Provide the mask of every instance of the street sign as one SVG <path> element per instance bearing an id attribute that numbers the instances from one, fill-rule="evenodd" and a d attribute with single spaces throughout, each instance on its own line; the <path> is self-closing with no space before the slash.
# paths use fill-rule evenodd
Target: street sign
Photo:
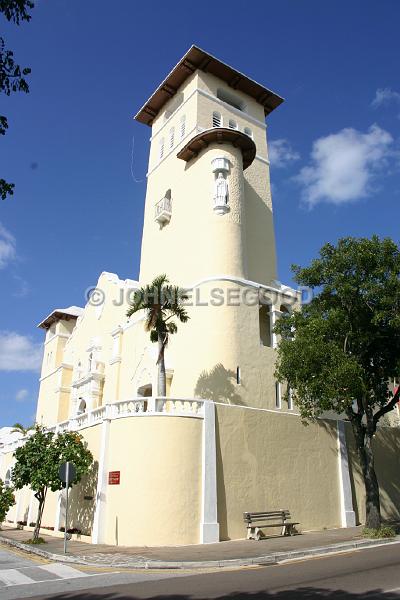
<path id="1" fill-rule="evenodd" d="M 110 471 L 109 473 L 108 480 L 108 484 L 111 485 L 120 485 L 120 471 Z"/>
<path id="2" fill-rule="evenodd" d="M 65 519 L 64 542 L 64 554 L 68 553 L 67 552 L 68 528 L 69 488 L 70 483 L 76 479 L 76 469 L 75 465 L 71 462 L 66 462 L 61 465 L 59 469 L 59 475 L 61 482 L 65 483 L 66 491 L 66 506 Z"/>
<path id="3" fill-rule="evenodd" d="M 59 469 L 59 475 L 60 479 L 63 483 L 67 483 L 68 481 L 68 484 L 76 478 L 76 470 L 75 465 L 71 462 L 66 462 L 61 465 Z"/>

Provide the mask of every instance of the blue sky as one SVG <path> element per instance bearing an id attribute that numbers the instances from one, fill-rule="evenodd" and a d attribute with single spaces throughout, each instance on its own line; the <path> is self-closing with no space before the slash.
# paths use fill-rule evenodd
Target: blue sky
<path id="1" fill-rule="evenodd" d="M 345 236 L 389 236 L 398 239 L 400 187 L 400 115 L 399 40 L 400 5 L 396 0 L 333 2 L 287 0 L 221 3 L 206 1 L 194 6 L 184 2 L 143 4 L 126 0 L 111 3 L 103 0 L 39 0 L 32 12 L 32 21 L 18 27 L 2 22 L 4 38 L 21 65 L 31 67 L 30 93 L 1 97 L 0 113 L 9 118 L 9 132 L 0 141 L 0 176 L 16 183 L 15 195 L 0 204 L 0 426 L 18 421 L 30 423 L 35 410 L 42 331 L 35 325 L 55 307 L 84 304 L 84 293 L 103 270 L 115 272 L 122 278 L 137 278 L 138 270 L 150 129 L 132 120 L 132 116 L 193 42 L 282 95 L 287 101 L 267 118 L 280 280 L 291 284 L 291 263 L 307 264 L 323 243 Z"/>

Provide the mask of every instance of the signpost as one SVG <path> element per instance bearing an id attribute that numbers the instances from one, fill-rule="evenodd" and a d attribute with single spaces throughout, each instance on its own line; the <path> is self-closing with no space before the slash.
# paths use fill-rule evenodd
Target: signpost
<path id="1" fill-rule="evenodd" d="M 59 476 L 61 481 L 66 484 L 66 505 L 65 520 L 64 543 L 64 554 L 68 553 L 67 552 L 67 542 L 68 536 L 67 532 L 68 528 L 68 513 L 69 491 L 69 486 L 71 481 L 75 480 L 76 476 L 76 470 L 75 465 L 71 462 L 66 462 L 61 465 L 59 469 Z"/>

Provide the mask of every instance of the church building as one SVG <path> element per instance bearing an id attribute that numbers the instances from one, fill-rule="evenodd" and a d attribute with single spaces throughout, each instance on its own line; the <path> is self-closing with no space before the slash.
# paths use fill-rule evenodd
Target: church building
<path id="1" fill-rule="evenodd" d="M 149 129 L 150 142 L 139 281 L 121 280 L 116 274 L 103 272 L 85 307 L 72 306 L 53 310 L 39 325 L 45 336 L 36 421 L 54 432 L 73 430 L 81 433 L 96 459 L 91 473 L 71 491 L 71 526 L 81 531 L 81 539 L 94 543 L 140 546 L 190 544 L 242 538 L 246 535 L 242 512 L 288 508 L 301 530 L 351 526 L 364 520 L 363 484 L 348 423 L 335 417 L 304 426 L 291 399 L 274 377 L 277 340 L 272 328 L 281 314 L 300 309 L 301 294 L 278 281 L 270 179 L 266 120 L 284 101 L 278 94 L 193 45 L 139 110 L 134 118 Z M 151 342 L 141 313 L 125 317 L 135 290 L 165 272 L 170 282 L 187 290 L 189 322 L 179 325 L 166 350 L 167 395 L 159 397 L 157 386 L 157 345 Z M 65 523 L 65 492 L 48 494 L 42 525 L 57 534 Z M 30 489 L 20 491 L 7 519 L 30 526 L 36 515 L 36 499 Z M 398 513 L 400 504 L 389 484 L 394 463 L 381 472 L 382 515 Z M 14 436 L 0 443 L 0 478 L 11 477 L 14 449 L 25 440 Z M 377 440 L 377 472 L 390 436 L 397 440 L 398 428 L 387 429 L 385 440 Z"/>

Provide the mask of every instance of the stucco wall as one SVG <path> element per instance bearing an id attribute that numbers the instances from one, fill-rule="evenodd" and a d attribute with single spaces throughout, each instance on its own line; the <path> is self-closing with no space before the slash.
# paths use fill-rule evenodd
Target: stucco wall
<path id="1" fill-rule="evenodd" d="M 106 493 L 106 543 L 122 545 L 165 545 L 199 543 L 201 488 L 201 446 L 202 424 L 201 419 L 156 416 L 140 418 L 114 420 L 111 424 L 107 471 L 121 471 L 121 485 L 108 485 Z"/>
<path id="2" fill-rule="evenodd" d="M 336 421 L 322 421 L 305 427 L 296 415 L 279 415 L 272 412 L 217 405 L 217 461 L 218 483 L 218 515 L 222 540 L 244 538 L 245 532 L 242 515 L 244 511 L 260 511 L 282 508 L 289 509 L 294 520 L 300 523 L 300 530 L 340 527 Z"/>
<path id="3" fill-rule="evenodd" d="M 375 466 L 380 489 L 381 513 L 384 520 L 400 520 L 400 428 L 381 427 L 377 432 L 376 436 L 373 440 L 373 447 L 375 458 Z M 365 489 L 355 443 L 350 424 L 346 422 L 346 437 L 349 454 L 349 465 L 353 496 L 353 504 L 357 523 L 365 523 Z"/>

